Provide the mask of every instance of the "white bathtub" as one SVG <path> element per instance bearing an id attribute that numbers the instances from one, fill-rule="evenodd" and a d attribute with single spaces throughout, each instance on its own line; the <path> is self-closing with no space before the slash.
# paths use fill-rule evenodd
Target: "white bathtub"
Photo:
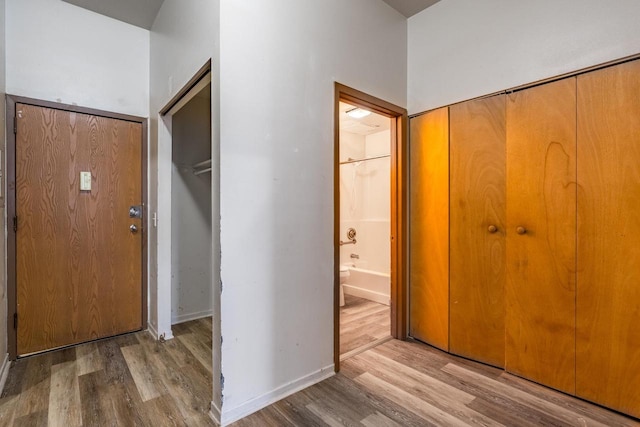
<path id="1" fill-rule="evenodd" d="M 350 267 L 349 269 L 350 275 L 347 281 L 344 285 L 344 293 L 350 295 L 367 299 L 381 304 L 390 305 L 390 275 L 360 268 Z"/>

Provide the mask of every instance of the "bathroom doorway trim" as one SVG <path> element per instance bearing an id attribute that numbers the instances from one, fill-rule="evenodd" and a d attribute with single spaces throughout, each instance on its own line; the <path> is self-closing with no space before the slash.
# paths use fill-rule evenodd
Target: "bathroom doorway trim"
<path id="1" fill-rule="evenodd" d="M 334 360 L 336 373 L 340 368 L 340 308 L 339 304 L 340 286 L 339 272 L 340 260 L 340 192 L 339 157 L 340 139 L 339 102 L 343 101 L 387 117 L 391 119 L 391 226 L 390 235 L 391 257 L 391 291 L 391 337 L 398 339 L 407 339 L 407 308 L 408 304 L 406 287 L 407 257 L 407 220 L 407 190 L 408 117 L 406 109 L 336 82 L 335 87 L 334 112 L 334 301 Z"/>

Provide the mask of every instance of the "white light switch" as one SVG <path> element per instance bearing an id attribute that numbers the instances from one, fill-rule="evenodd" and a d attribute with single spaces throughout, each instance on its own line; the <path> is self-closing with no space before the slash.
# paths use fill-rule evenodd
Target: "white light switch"
<path id="1" fill-rule="evenodd" d="M 80 172 L 80 190 L 83 191 L 90 191 L 91 189 L 91 183 L 92 177 L 91 172 Z"/>

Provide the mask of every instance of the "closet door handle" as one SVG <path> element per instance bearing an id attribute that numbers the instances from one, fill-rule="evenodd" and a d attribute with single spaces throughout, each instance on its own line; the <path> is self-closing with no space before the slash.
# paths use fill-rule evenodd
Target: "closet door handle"
<path id="1" fill-rule="evenodd" d="M 497 232 L 498 230 L 497 226 L 493 225 L 489 225 L 488 230 L 489 233 L 493 234 Z"/>
<path id="2" fill-rule="evenodd" d="M 527 230 L 523 227 L 520 226 L 516 228 L 516 230 L 517 234 L 522 235 L 526 234 Z"/>

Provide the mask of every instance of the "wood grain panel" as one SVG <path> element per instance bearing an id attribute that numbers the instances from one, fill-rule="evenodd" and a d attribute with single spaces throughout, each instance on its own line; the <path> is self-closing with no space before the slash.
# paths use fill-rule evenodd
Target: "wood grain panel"
<path id="1" fill-rule="evenodd" d="M 575 78 L 570 78 L 507 95 L 507 260 L 506 313 L 506 370 L 513 373 L 571 394 L 575 393 L 575 292 L 576 228 L 576 105 Z M 526 233 L 517 234 L 517 227 L 523 227 Z"/>
<path id="2" fill-rule="evenodd" d="M 576 392 L 579 396 L 640 418 L 640 288 L 640 222 L 638 215 L 640 206 L 640 60 L 578 76 L 578 246 Z"/>
<path id="3" fill-rule="evenodd" d="M 16 104 L 17 129 L 16 142 L 16 212 L 18 219 L 16 238 L 17 309 L 19 318 L 17 335 L 18 354 L 22 355 L 139 329 L 142 325 L 142 233 L 131 234 L 128 227 L 131 222 L 141 227 L 141 221 L 128 219 L 128 206 L 141 203 L 141 124 L 24 104 Z M 89 171 L 93 174 L 92 191 L 80 191 L 80 171 Z"/>
<path id="4" fill-rule="evenodd" d="M 81 270 L 73 268 L 86 263 L 86 254 L 79 248 L 80 234 L 86 234 L 86 228 L 79 219 L 86 211 L 86 204 L 77 191 L 70 194 L 70 188 L 79 186 L 75 171 L 80 169 L 79 164 L 88 164 L 88 152 L 78 151 L 77 127 L 72 126 L 71 113 L 64 111 L 17 104 L 16 170 L 18 231 L 16 236 L 17 258 L 17 310 L 19 315 L 18 340 L 18 353 L 23 354 L 60 346 L 74 341 L 79 322 L 68 319 L 74 305 L 78 304 L 78 293 L 84 290 L 80 285 L 88 281 Z"/>
<path id="5" fill-rule="evenodd" d="M 138 205 L 142 202 L 141 173 L 141 152 L 142 128 L 140 124 L 96 116 L 92 116 L 94 121 L 90 125 L 88 138 L 91 152 L 91 169 L 94 176 L 93 188 L 90 195 L 88 218 L 91 235 L 91 270 L 95 285 L 91 298 L 93 307 L 86 322 L 95 325 L 89 333 L 95 338 L 137 330 L 142 327 L 142 231 L 131 233 L 129 227 L 132 223 L 142 230 L 142 220 L 129 218 L 128 212 L 131 205 Z"/>
<path id="6" fill-rule="evenodd" d="M 445 107 L 411 119 L 410 150 L 409 231 L 410 235 L 409 252 L 410 265 L 409 269 L 410 293 L 410 336 L 445 350 L 449 349 L 449 130 L 449 109 Z"/>
<path id="7" fill-rule="evenodd" d="M 505 276 L 506 170 L 505 96 L 501 95 L 462 103 L 450 107 L 450 321 L 450 352 L 496 366 L 504 367 L 505 318 L 504 297 Z"/>

